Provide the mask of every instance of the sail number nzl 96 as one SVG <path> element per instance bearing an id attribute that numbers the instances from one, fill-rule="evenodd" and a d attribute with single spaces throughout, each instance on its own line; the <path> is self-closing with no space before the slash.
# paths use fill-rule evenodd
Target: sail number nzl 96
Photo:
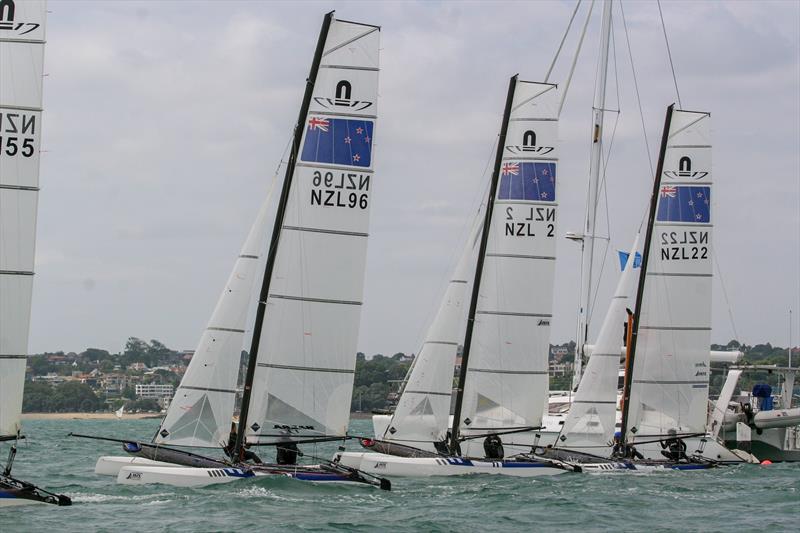
<path id="1" fill-rule="evenodd" d="M 536 206 L 523 208 L 516 210 L 511 206 L 505 207 L 505 236 L 512 236 L 534 237 L 538 234 L 547 237 L 554 237 L 556 212 L 555 207 L 538 207 Z"/>
<path id="2" fill-rule="evenodd" d="M 311 204 L 327 207 L 340 207 L 354 209 L 367 209 L 369 196 L 370 173 L 323 171 L 315 170 L 312 177 Z"/>

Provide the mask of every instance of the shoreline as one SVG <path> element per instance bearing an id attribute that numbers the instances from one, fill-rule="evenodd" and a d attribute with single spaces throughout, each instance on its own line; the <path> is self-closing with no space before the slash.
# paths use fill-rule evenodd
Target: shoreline
<path id="1" fill-rule="evenodd" d="M 71 413 L 22 413 L 22 420 L 68 420 L 72 419 L 85 420 L 115 420 L 117 418 L 114 412 L 90 412 L 86 413 L 76 412 Z M 125 413 L 121 419 L 159 419 L 164 416 L 159 413 Z"/>
<path id="2" fill-rule="evenodd" d="M 116 420 L 117 418 L 114 412 L 74 412 L 70 413 L 22 413 L 22 420 Z M 163 418 L 164 414 L 160 413 L 124 413 L 122 420 L 157 419 Z M 371 413 L 351 413 L 351 419 L 370 419 L 372 415 Z"/>

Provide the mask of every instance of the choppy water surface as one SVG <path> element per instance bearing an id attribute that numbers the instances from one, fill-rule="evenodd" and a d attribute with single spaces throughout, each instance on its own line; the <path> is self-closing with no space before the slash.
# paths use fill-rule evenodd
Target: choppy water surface
<path id="1" fill-rule="evenodd" d="M 165 486 L 127 487 L 116 485 L 114 478 L 97 476 L 92 472 L 98 455 L 121 455 L 119 445 L 64 437 L 70 431 L 99 435 L 147 439 L 158 426 L 158 420 L 60 421 L 27 421 L 25 425 L 31 440 L 21 445 L 14 471 L 17 476 L 73 498 L 73 507 L 28 506 L 0 510 L 0 532 L 25 531 L 228 531 L 250 529 L 261 531 L 423 531 L 527 531 L 552 529 L 598 531 L 614 528 L 624 530 L 729 531 L 733 530 L 796 531 L 800 529 L 800 464 L 726 467 L 704 472 L 673 472 L 650 474 L 564 475 L 533 479 L 482 476 L 395 480 L 391 493 L 364 486 L 304 483 L 289 479 L 263 478 L 198 489 L 181 489 Z M 371 422 L 362 420 L 353 421 L 354 433 L 367 433 Z M 330 457 L 336 446 L 328 444 L 317 447 L 316 454 Z"/>

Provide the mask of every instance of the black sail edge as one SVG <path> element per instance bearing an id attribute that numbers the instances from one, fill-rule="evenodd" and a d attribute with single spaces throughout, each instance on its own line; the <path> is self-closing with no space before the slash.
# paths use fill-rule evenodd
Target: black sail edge
<path id="1" fill-rule="evenodd" d="M 628 428 L 628 418 L 630 402 L 630 396 L 633 380 L 632 372 L 634 365 L 637 344 L 639 323 L 642 308 L 649 254 L 650 250 L 663 171 L 664 159 L 668 141 L 674 105 L 673 103 L 667 108 L 658 161 L 653 187 L 644 244 L 642 252 L 642 259 L 639 276 L 630 343 L 630 356 L 627 361 L 625 372 L 626 378 L 623 393 L 623 406 L 621 430 L 622 443 L 626 442 L 626 436 Z"/>
<path id="2" fill-rule="evenodd" d="M 491 228 L 491 222 L 505 143 L 518 75 L 514 75 L 510 79 L 507 97 L 498 143 L 494 167 L 489 191 L 474 279 L 462 355 L 462 359 L 456 396 L 456 401 L 448 449 L 452 455 L 459 455 L 459 430 L 462 407 L 467 374 L 467 370 L 479 293 L 485 255 Z"/>
<path id="3" fill-rule="evenodd" d="M 328 34 L 335 12 L 331 11 L 325 15 L 308 78 L 302 103 L 297 120 L 289 158 L 277 210 L 266 262 L 265 271 L 260 292 L 248 361 L 236 440 L 232 456 L 236 457 L 241 453 L 244 443 L 252 389 L 255 373 L 262 327 L 266 312 L 266 304 L 269 293 L 271 279 L 276 259 L 282 225 L 284 219 L 302 136 L 305 120 L 308 113 L 320 64 Z"/>

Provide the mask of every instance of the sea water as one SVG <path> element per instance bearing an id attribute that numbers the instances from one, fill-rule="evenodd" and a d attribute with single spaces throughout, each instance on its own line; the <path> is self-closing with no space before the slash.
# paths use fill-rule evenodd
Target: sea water
<path id="1" fill-rule="evenodd" d="M 487 475 L 394 480 L 391 493 L 364 485 L 316 484 L 285 478 L 257 478 L 197 489 L 155 485 L 134 487 L 117 485 L 113 477 L 97 476 L 93 471 L 96 459 L 102 455 L 122 455 L 121 445 L 66 436 L 69 432 L 148 440 L 158 428 L 159 420 L 26 420 L 24 432 L 31 437 L 21 443 L 13 472 L 18 477 L 72 498 L 73 507 L 29 506 L 0 509 L 0 533 L 31 531 L 67 532 L 112 531 L 444 531 L 473 532 L 518 531 L 603 531 L 613 529 L 628 531 L 800 531 L 800 464 L 745 465 L 690 472 L 572 474 L 524 479 Z M 329 443 L 301 447 L 307 452 L 330 458 L 338 445 Z M 352 425 L 353 434 L 368 434 L 372 424 L 367 420 L 355 420 Z M 260 449 L 265 459 L 272 459 L 273 450 Z M 359 449 L 353 441 L 347 447 Z"/>

